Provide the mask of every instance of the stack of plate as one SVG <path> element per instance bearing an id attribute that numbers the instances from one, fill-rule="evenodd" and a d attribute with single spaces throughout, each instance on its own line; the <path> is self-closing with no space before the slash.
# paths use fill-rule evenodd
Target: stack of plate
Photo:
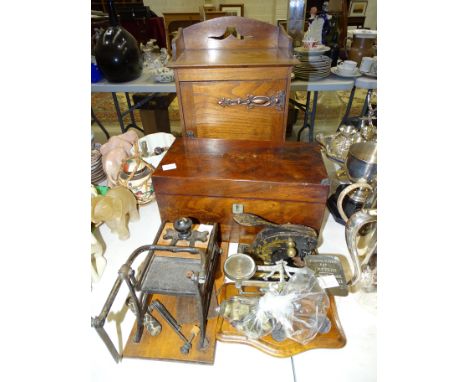
<path id="1" fill-rule="evenodd" d="M 99 145 L 97 144 L 91 151 L 91 183 L 94 184 L 98 184 L 105 180 L 106 179 L 106 175 L 103 169 L 102 162 L 101 160 L 102 156 L 99 150 Z"/>
<path id="2" fill-rule="evenodd" d="M 305 80 L 311 80 L 324 78 L 330 75 L 331 64 L 331 60 L 329 57 L 321 55 L 322 56 L 310 56 L 305 60 L 298 58 L 302 63 L 295 65 L 294 70 L 295 78 Z"/>
<path id="3" fill-rule="evenodd" d="M 295 48 L 294 51 L 296 57 L 301 63 L 295 66 L 294 69 L 295 78 L 309 81 L 310 80 L 325 78 L 330 75 L 331 61 L 329 57 L 322 55 L 331 48 L 323 46 L 321 47 L 308 49 L 304 48 Z"/>

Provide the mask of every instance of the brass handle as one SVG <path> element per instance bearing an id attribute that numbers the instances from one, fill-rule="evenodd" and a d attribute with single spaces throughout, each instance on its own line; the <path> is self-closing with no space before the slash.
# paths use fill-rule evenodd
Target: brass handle
<path id="1" fill-rule="evenodd" d="M 219 105 L 223 107 L 229 106 L 240 105 L 245 105 L 249 108 L 252 108 L 256 106 L 261 107 L 274 107 L 278 110 L 283 110 L 285 103 L 285 92 L 282 90 L 277 93 L 277 95 L 269 96 L 257 96 L 249 95 L 244 99 L 241 98 L 233 99 L 222 97 L 218 102 Z"/>

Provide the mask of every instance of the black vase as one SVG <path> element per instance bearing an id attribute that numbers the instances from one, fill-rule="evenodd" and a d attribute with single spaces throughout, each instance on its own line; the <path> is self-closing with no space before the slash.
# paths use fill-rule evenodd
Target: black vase
<path id="1" fill-rule="evenodd" d="M 95 49 L 95 56 L 97 64 L 103 75 L 109 82 L 124 82 L 133 80 L 139 77 L 141 74 L 143 66 L 141 53 L 136 39 L 125 29 L 119 25 L 113 1 L 108 1 L 110 21 L 110 26 L 98 37 Z"/>

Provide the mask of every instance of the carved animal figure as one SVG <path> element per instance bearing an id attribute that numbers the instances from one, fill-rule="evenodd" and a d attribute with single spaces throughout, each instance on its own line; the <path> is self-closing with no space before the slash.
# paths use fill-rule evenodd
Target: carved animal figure
<path id="1" fill-rule="evenodd" d="M 102 161 L 103 169 L 107 176 L 108 185 L 111 187 L 117 185 L 117 178 L 122 162 L 126 159 L 131 156 L 131 149 L 134 143 L 138 141 L 138 135 L 133 131 L 131 130 L 123 134 L 116 136 L 112 136 L 106 143 L 101 146 L 100 151 L 102 155 Z"/>
<path id="2" fill-rule="evenodd" d="M 129 235 L 128 226 L 128 221 L 138 220 L 139 216 L 136 199 L 131 191 L 122 186 L 118 186 L 109 190 L 105 196 L 98 196 L 91 199 L 91 219 L 93 223 L 97 223 L 104 222 L 110 229 L 112 233 L 118 234 L 119 239 L 124 240 L 128 239 Z"/>

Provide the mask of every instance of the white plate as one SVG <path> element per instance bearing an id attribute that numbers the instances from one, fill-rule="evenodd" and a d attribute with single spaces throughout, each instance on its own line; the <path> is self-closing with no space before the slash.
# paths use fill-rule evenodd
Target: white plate
<path id="1" fill-rule="evenodd" d="M 298 65 L 294 67 L 300 70 L 327 70 L 331 67 L 329 66 L 320 66 Z"/>
<path id="2" fill-rule="evenodd" d="M 325 75 L 315 76 L 297 76 L 296 79 L 307 81 L 309 81 L 317 79 L 321 79 L 325 78 L 329 76 L 329 74 L 323 74 Z"/>
<path id="3" fill-rule="evenodd" d="M 343 73 L 339 71 L 337 67 L 332 67 L 331 70 L 332 73 L 341 77 L 351 78 L 356 77 L 360 77 L 361 75 L 361 74 L 358 69 L 354 69 L 356 70 L 352 73 Z"/>
<path id="4" fill-rule="evenodd" d="M 322 71 L 304 72 L 296 71 L 295 74 L 301 76 L 318 75 L 328 74 L 330 73 L 329 69 L 328 71 Z"/>
<path id="5" fill-rule="evenodd" d="M 300 75 L 319 75 L 323 74 L 330 73 L 330 70 L 325 70 L 323 71 L 307 71 L 309 72 L 301 71 L 295 71 L 295 74 Z"/>
<path id="6" fill-rule="evenodd" d="M 313 66 L 318 67 L 323 66 L 330 67 L 331 65 L 331 63 L 330 62 L 322 61 L 301 61 L 300 63 L 295 66 Z"/>
<path id="7" fill-rule="evenodd" d="M 328 47 L 323 45 L 318 47 L 312 48 L 308 48 L 300 47 L 294 48 L 294 52 L 298 53 L 302 55 L 321 55 L 321 54 L 330 50 L 330 47 Z"/>
<path id="8" fill-rule="evenodd" d="M 377 36 L 377 30 L 357 29 L 352 29 L 354 30 L 350 30 L 347 32 L 359 38 L 363 37 L 366 38 L 376 38 Z"/>
<path id="9" fill-rule="evenodd" d="M 360 73 L 366 76 L 374 78 L 377 78 L 377 73 L 368 72 L 360 71 Z"/>

